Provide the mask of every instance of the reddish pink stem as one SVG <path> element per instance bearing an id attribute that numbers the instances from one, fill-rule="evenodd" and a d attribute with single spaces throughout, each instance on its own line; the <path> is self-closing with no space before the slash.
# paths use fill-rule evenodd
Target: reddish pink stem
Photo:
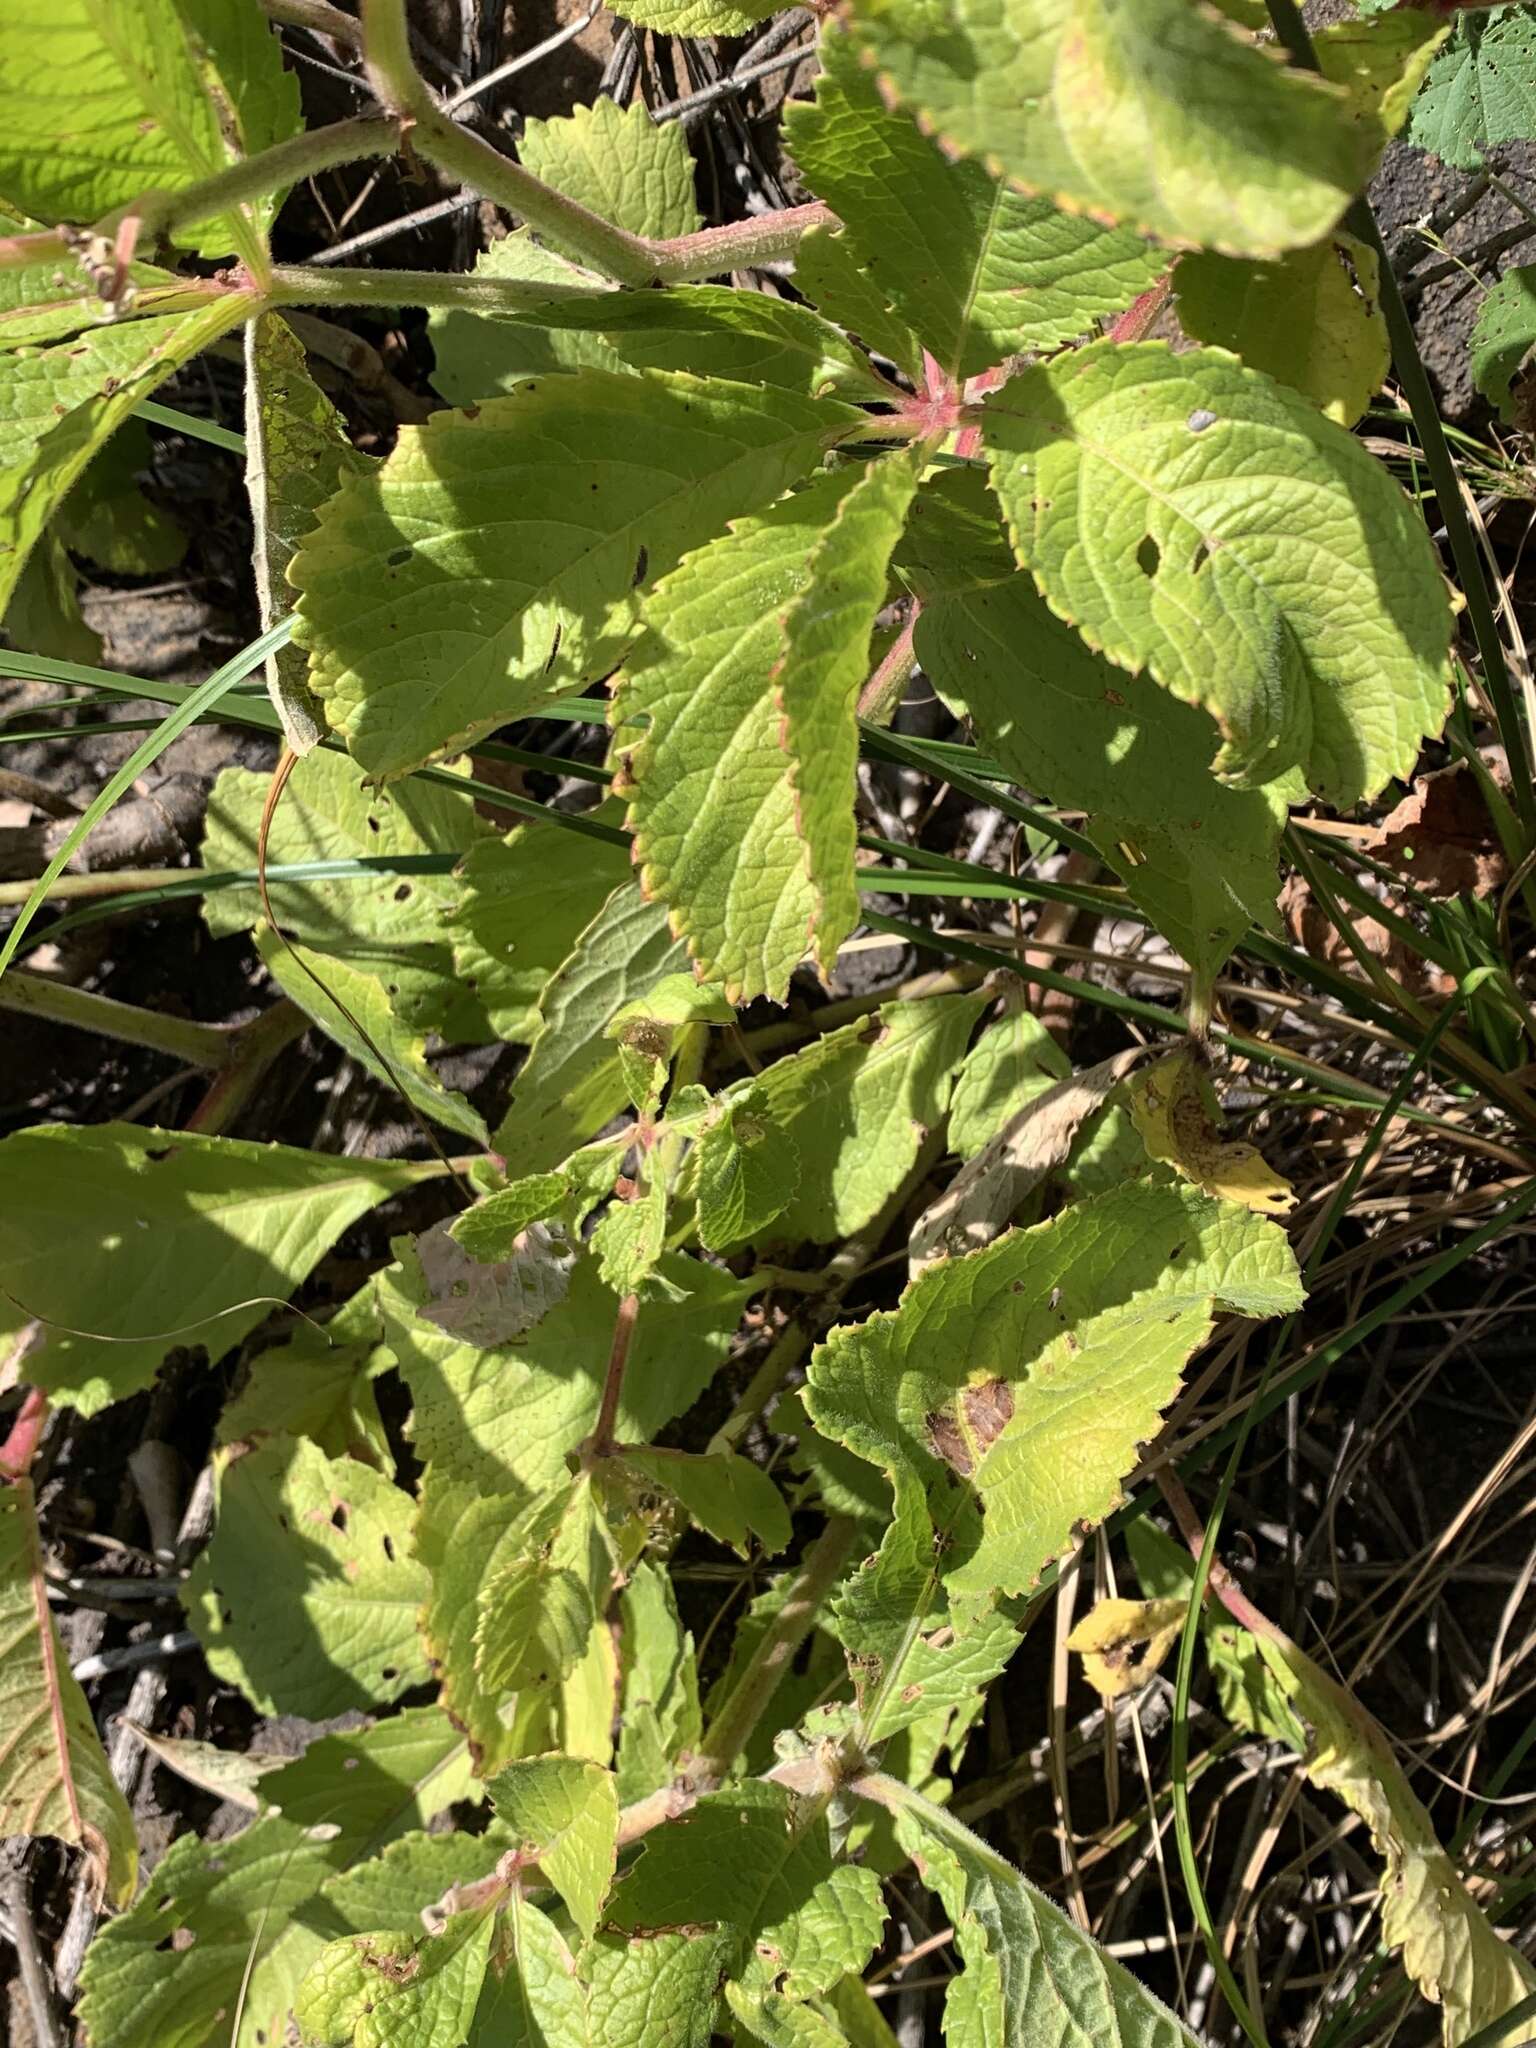
<path id="1" fill-rule="evenodd" d="M 29 1387 L 5 1440 L 0 1446 L 0 1480 L 9 1483 L 26 1477 L 36 1452 L 48 1412 L 48 1399 L 40 1388 Z"/>

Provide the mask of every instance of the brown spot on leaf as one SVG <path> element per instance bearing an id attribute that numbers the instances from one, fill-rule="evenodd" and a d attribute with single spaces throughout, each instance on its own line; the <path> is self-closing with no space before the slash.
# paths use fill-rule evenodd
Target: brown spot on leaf
<path id="1" fill-rule="evenodd" d="M 953 1410 L 933 1410 L 924 1418 L 931 1449 L 963 1477 L 971 1477 L 977 1464 L 994 1443 L 1014 1413 L 1014 1397 L 1010 1384 L 997 1376 L 962 1389 Z"/>

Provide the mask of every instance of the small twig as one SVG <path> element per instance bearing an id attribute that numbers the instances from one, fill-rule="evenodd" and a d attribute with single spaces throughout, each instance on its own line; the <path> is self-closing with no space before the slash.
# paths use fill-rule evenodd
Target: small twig
<path id="1" fill-rule="evenodd" d="M 427 227 L 479 206 L 482 202 L 477 193 L 462 193 L 454 197 L 435 202 L 413 212 L 362 231 L 308 258 L 308 268 L 335 265 L 406 233 Z"/>
<path id="2" fill-rule="evenodd" d="M 677 119 L 687 122 L 759 81 L 815 57 L 814 44 L 808 44 L 775 55 L 755 64 L 748 65 L 682 98 L 664 105 L 653 112 L 653 120 L 659 124 Z"/>
<path id="3" fill-rule="evenodd" d="M 444 114 L 454 114 L 459 107 L 474 100 L 573 41 L 592 25 L 602 9 L 603 0 L 591 0 L 586 11 L 532 47 L 461 88 L 442 103 Z"/>
<path id="4" fill-rule="evenodd" d="M 38 1942 L 26 1878 L 18 1868 L 5 1874 L 3 1893 L 10 1923 L 10 1936 L 17 1953 L 19 1973 L 37 2048 L 63 2048 L 64 2038 L 58 2024 L 45 1962 Z"/>
<path id="5" fill-rule="evenodd" d="M 72 1667 L 73 1676 L 82 1683 L 122 1670 L 137 1669 L 149 1663 L 158 1663 L 199 1648 L 199 1638 L 191 1631 L 176 1631 L 142 1642 L 88 1656 Z"/>

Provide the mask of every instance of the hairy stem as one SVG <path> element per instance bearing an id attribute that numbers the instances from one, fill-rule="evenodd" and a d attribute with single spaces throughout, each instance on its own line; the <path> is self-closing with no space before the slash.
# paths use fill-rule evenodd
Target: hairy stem
<path id="1" fill-rule="evenodd" d="M 1529 844 L 1536 841 L 1536 787 L 1532 780 L 1529 740 L 1519 714 L 1479 550 L 1468 519 L 1461 484 L 1413 328 L 1377 220 L 1366 198 L 1360 197 L 1345 216 L 1345 225 L 1377 253 L 1379 270 L 1378 295 L 1389 336 L 1394 366 L 1411 414 L 1436 497 L 1483 668 L 1483 681 L 1507 748 L 1514 800 Z M 1320 71 L 1310 34 L 1295 0 L 1266 0 L 1276 35 L 1299 67 Z"/>
<path id="2" fill-rule="evenodd" d="M 492 315 L 516 313 L 553 300 L 605 295 L 608 288 L 594 282 L 588 289 L 562 290 L 560 286 L 523 280 L 406 271 L 274 266 L 267 302 L 275 306 L 406 306 L 470 311 Z"/>
<path id="3" fill-rule="evenodd" d="M 614 1434 L 623 1388 L 625 1374 L 639 1308 L 639 1296 L 632 1293 L 623 1297 L 619 1304 L 598 1415 L 591 1435 L 582 1453 L 582 1464 L 588 1468 L 599 1459 L 613 1454 L 617 1447 Z"/>
<path id="4" fill-rule="evenodd" d="M 226 1064 L 186 1122 L 186 1129 L 206 1134 L 226 1132 L 248 1103 L 277 1058 L 309 1028 L 311 1018 L 295 1003 L 285 997 L 251 1021 L 229 1033 Z"/>
<path id="5" fill-rule="evenodd" d="M 428 161 L 493 202 L 509 210 L 607 276 L 631 286 L 683 282 L 788 256 L 811 227 L 836 222 L 828 208 L 813 204 L 680 237 L 660 240 L 637 236 L 554 190 L 444 113 L 420 74 L 411 51 L 404 0 L 362 0 L 363 51 L 369 77 L 381 102 L 409 124 L 410 144 Z"/>
<path id="6" fill-rule="evenodd" d="M 233 1035 L 226 1029 L 144 1009 L 14 967 L 0 982 L 0 1009 L 31 1015 L 52 1022 L 86 1030 L 161 1053 L 194 1066 L 213 1069 L 224 1068 L 230 1056 Z"/>
<path id="7" fill-rule="evenodd" d="M 400 145 L 400 123 L 378 115 L 341 121 L 291 137 L 208 178 L 172 191 L 152 191 L 97 225 L 97 232 L 110 232 L 127 213 L 138 217 L 140 241 L 154 240 L 181 225 L 225 213 L 317 173 L 353 161 L 393 154 Z"/>
<path id="8" fill-rule="evenodd" d="M 832 1516 L 806 1556 L 783 1604 L 710 1725 L 689 1776 L 702 1790 L 721 1782 L 746 1745 L 845 1564 L 856 1528 L 848 1517 Z"/>

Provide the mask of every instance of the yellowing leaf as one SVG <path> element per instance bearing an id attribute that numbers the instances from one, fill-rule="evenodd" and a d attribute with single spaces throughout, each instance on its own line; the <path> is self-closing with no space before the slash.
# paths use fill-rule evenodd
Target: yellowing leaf
<path id="1" fill-rule="evenodd" d="M 1343 427 L 1354 426 L 1384 382 L 1392 364 L 1390 345 L 1377 298 L 1379 262 L 1375 249 L 1341 232 L 1269 264 L 1202 253 L 1182 259 L 1175 274 L 1179 318 L 1190 337 L 1232 350 L 1248 364 L 1295 388 Z"/>
<path id="2" fill-rule="evenodd" d="M 1221 1136 L 1220 1109 L 1201 1059 L 1191 1050 L 1179 1050 L 1133 1077 L 1128 1088 L 1130 1111 L 1151 1159 L 1170 1163 L 1181 1176 L 1212 1194 L 1265 1215 L 1284 1215 L 1294 1206 L 1296 1197 L 1290 1183 L 1272 1170 L 1254 1145 Z"/>
<path id="3" fill-rule="evenodd" d="M 1345 119 L 1342 92 L 1292 67 L 1212 10 L 1177 0 L 954 0 L 940 7 L 913 6 L 909 0 L 857 0 L 854 26 L 885 87 L 955 152 L 982 157 L 1016 185 L 1083 213 L 1122 222 L 1177 245 L 1203 245 L 1261 256 L 1312 242 L 1332 227 L 1375 163 L 1373 144 Z"/>
<path id="4" fill-rule="evenodd" d="M 1104 1598 L 1075 1626 L 1066 1639 L 1066 1647 L 1082 1656 L 1084 1677 L 1106 1701 L 1118 1699 L 1143 1685 L 1161 1666 L 1180 1633 L 1188 1603 L 1175 1598 L 1136 1601 L 1120 1598 Z"/>
<path id="5" fill-rule="evenodd" d="M 132 1901 L 139 1857 L 132 1817 L 107 1761 L 86 1699 L 70 1670 L 49 1606 L 32 1483 L 26 1478 L 0 1482 L 0 1729 L 0 1836 L 53 1836 L 85 1852 L 95 1895 L 122 1909 Z"/>
<path id="6" fill-rule="evenodd" d="M 1174 355 L 1165 345 L 1098 343 L 1022 372 L 987 403 L 983 432 L 1015 551 L 1054 611 L 1115 662 L 1133 672 L 1144 667 L 1176 697 L 1209 710 L 1225 740 L 1215 770 L 1248 786 L 1267 784 L 1299 764 L 1313 790 L 1341 807 L 1370 797 L 1415 764 L 1424 736 L 1438 731 L 1447 709 L 1450 605 L 1422 515 L 1363 446 L 1290 390 L 1217 349 Z"/>
<path id="7" fill-rule="evenodd" d="M 302 545 L 289 574 L 301 592 L 298 632 L 312 654 L 310 681 L 357 760 L 374 776 L 390 779 L 465 745 L 554 695 L 594 680 L 616 664 L 635 633 L 643 588 L 731 519 L 772 501 L 860 422 L 862 414 L 832 401 L 665 372 L 624 375 L 587 370 L 523 381 L 508 396 L 403 429 L 393 454 L 374 472 L 347 480 Z"/>
<path id="8" fill-rule="evenodd" d="M 1224 1711 L 1235 1726 L 1297 1750 L 1309 1781 L 1334 1795 L 1365 1822 L 1384 1865 L 1381 1881 L 1382 1934 L 1424 1996 L 1441 2005 L 1444 2048 L 1457 2048 L 1536 1992 L 1536 1967 L 1497 1933 L 1468 1889 L 1405 1774 L 1388 1735 L 1359 1701 L 1277 1628 L 1258 1638 L 1207 1606 L 1201 1624 Z M 1180 1597 L 1186 1608 L 1193 1577 L 1190 1560 L 1178 1546 L 1142 1521 L 1127 1536 L 1142 1584 L 1164 1598 Z"/>

